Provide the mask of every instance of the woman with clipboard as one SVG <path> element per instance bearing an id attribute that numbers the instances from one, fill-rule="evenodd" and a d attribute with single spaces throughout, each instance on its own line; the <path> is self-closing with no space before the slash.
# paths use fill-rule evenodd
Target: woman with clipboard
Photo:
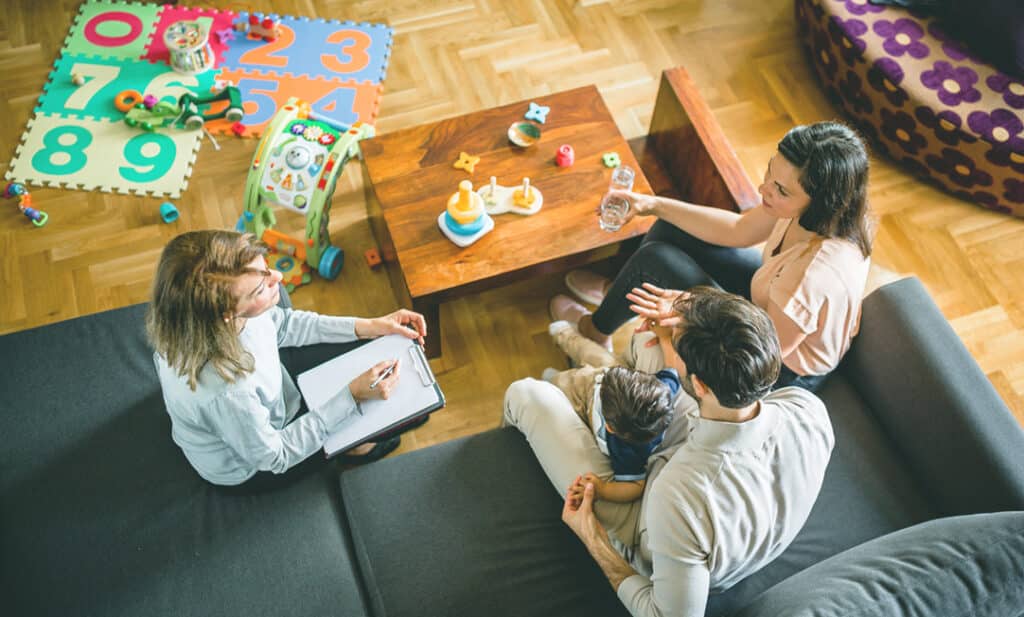
<path id="1" fill-rule="evenodd" d="M 216 485 L 265 484 L 267 479 L 254 480 L 254 476 L 285 473 L 321 448 L 329 432 L 353 414 L 359 413 L 358 401 L 387 398 L 400 379 L 401 366 L 397 359 L 383 360 L 353 379 L 333 400 L 300 416 L 300 393 L 280 360 L 278 348 L 323 343 L 344 343 L 396 333 L 421 342 L 427 331 L 423 316 L 404 308 L 385 316 L 368 319 L 327 316 L 279 307 L 281 274 L 268 268 L 266 260 L 267 247 L 252 235 L 226 231 L 194 231 L 175 237 L 164 249 L 157 270 L 147 326 L 167 410 L 172 420 L 172 437 L 201 477 Z M 373 444 L 365 444 L 342 456 L 342 463 L 367 463 L 381 458 L 398 446 L 398 436 Z"/>

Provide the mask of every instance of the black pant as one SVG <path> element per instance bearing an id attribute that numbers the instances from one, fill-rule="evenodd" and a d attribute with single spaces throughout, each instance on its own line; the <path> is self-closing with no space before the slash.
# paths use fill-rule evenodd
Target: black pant
<path id="1" fill-rule="evenodd" d="M 762 264 L 761 251 L 751 248 L 740 249 L 716 245 L 705 242 L 669 223 L 659 219 L 651 228 L 634 254 L 630 257 L 614 280 L 604 300 L 592 316 L 593 325 L 600 332 L 610 334 L 636 315 L 630 309 L 626 294 L 646 281 L 662 288 L 684 290 L 699 285 L 711 285 L 750 299 L 751 281 L 755 272 Z M 774 389 L 795 385 L 813 392 L 821 385 L 825 375 L 798 375 L 783 364 Z"/>
<path id="2" fill-rule="evenodd" d="M 698 285 L 711 285 L 750 299 L 750 284 L 754 273 L 761 265 L 761 252 L 755 249 L 738 249 L 709 244 L 662 220 L 658 220 L 652 227 L 635 253 L 630 257 L 614 280 L 605 298 L 592 317 L 594 326 L 602 333 L 610 334 L 636 315 L 630 309 L 626 294 L 643 283 L 648 282 L 663 288 L 685 290 Z"/>

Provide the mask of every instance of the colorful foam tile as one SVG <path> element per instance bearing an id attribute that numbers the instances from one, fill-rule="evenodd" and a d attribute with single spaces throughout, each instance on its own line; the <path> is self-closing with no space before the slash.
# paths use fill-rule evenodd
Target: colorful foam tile
<path id="1" fill-rule="evenodd" d="M 166 6 L 161 13 L 143 58 L 151 62 L 160 62 L 167 63 L 169 59 L 169 53 L 163 38 L 165 32 L 169 26 L 180 21 L 198 21 L 206 26 L 209 33 L 209 42 L 215 54 L 217 67 L 221 65 L 224 59 L 224 53 L 228 48 L 228 44 L 219 40 L 215 33 L 225 29 L 232 30 L 234 18 L 238 15 L 231 11 L 219 11 L 214 9 L 200 8 L 186 8 L 175 6 Z"/>
<path id="2" fill-rule="evenodd" d="M 22 143 L 6 177 L 10 180 L 41 186 L 60 186 L 90 190 L 147 193 L 177 198 L 186 187 L 202 134 L 197 131 L 181 131 L 146 133 L 130 128 L 122 122 L 68 118 L 39 113 L 30 121 Z"/>
<path id="3" fill-rule="evenodd" d="M 58 60 L 35 111 L 50 114 L 62 114 L 69 117 L 103 119 L 118 121 L 123 120 L 125 114 L 117 110 L 113 102 L 118 94 L 126 90 L 135 90 L 142 94 L 152 94 L 163 100 L 174 102 L 185 92 L 208 93 L 214 84 L 214 72 L 210 71 L 197 75 L 185 75 L 174 72 L 167 65 L 113 58 L 84 57 L 77 55 L 63 55 Z M 84 77 L 85 85 L 75 86 L 72 82 L 72 73 Z"/>
<path id="4" fill-rule="evenodd" d="M 316 20 L 284 16 L 280 20 L 280 36 L 269 42 L 250 37 L 240 38 L 232 43 L 225 54 L 223 67 L 227 70 L 256 70 L 273 73 L 379 83 L 384 79 L 390 55 L 393 31 L 386 25 Z M 246 20 L 248 15 L 242 12 L 238 19 Z"/>
<path id="5" fill-rule="evenodd" d="M 381 86 L 370 82 L 333 81 L 268 74 L 253 71 L 223 70 L 217 76 L 218 80 L 230 82 L 238 87 L 244 103 L 245 118 L 241 121 L 247 128 L 246 135 L 259 136 L 277 111 L 293 96 L 309 103 L 313 111 L 336 123 L 349 126 L 359 121 L 369 124 L 374 122 L 378 108 Z M 209 123 L 206 128 L 213 133 L 230 134 L 233 123 L 221 120 Z"/>
<path id="6" fill-rule="evenodd" d="M 110 58 L 138 59 L 142 56 L 152 34 L 160 12 L 164 7 L 151 4 L 143 4 L 110 0 L 89 0 L 81 5 L 72 28 L 66 39 L 63 53 L 70 54 L 92 55 Z"/>

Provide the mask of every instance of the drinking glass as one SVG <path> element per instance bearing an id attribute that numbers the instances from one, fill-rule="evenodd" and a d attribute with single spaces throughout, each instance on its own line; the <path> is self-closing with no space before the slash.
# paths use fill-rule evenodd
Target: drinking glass
<path id="1" fill-rule="evenodd" d="M 621 165 L 613 169 L 611 176 L 610 190 L 622 190 L 631 191 L 634 185 L 635 171 L 630 167 L 625 165 Z"/>
<path id="2" fill-rule="evenodd" d="M 599 213 L 599 224 L 602 229 L 611 232 L 618 231 L 625 223 L 629 219 L 630 204 L 629 200 L 618 196 L 606 195 L 600 204 Z"/>

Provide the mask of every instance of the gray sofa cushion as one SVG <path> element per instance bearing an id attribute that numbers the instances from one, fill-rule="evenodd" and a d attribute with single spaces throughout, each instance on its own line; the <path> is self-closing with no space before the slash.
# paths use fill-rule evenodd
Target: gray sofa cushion
<path id="1" fill-rule="evenodd" d="M 1024 432 L 916 277 L 883 286 L 865 299 L 860 331 L 840 369 L 877 417 L 883 432 L 902 454 L 912 475 L 942 515 L 1024 509 L 1024 471 L 1019 453 L 1024 452 Z"/>
<path id="2" fill-rule="evenodd" d="M 937 519 L 878 538 L 813 566 L 779 584 L 759 597 L 748 607 L 738 612 L 736 617 L 840 617 L 845 616 L 870 617 L 1018 617 L 1024 614 L 1024 512 L 1007 512 Z"/>
<path id="3" fill-rule="evenodd" d="M 141 324 L 145 307 L 140 305 L 0 337 L 0 358 L 7 360 L 0 376 L 0 432 L 5 438 L 0 452 L 0 589 L 5 615 L 335 615 L 347 617 L 365 613 L 343 520 L 336 474 L 313 460 L 272 494 L 237 495 L 201 481 L 170 437 L 170 426 Z"/>
<path id="4" fill-rule="evenodd" d="M 628 615 L 599 569 L 573 534 L 560 520 L 561 499 L 548 481 L 521 434 L 512 427 L 483 433 L 420 450 L 342 473 L 341 485 L 360 568 L 365 577 L 372 611 L 378 617 L 477 615 L 526 617 Z"/>
<path id="5" fill-rule="evenodd" d="M 748 604 L 760 593 L 811 565 L 871 539 L 932 518 L 936 515 L 910 474 L 890 439 L 886 436 L 877 420 L 842 374 L 832 374 L 819 392 L 828 409 L 836 437 L 836 442 L 819 496 L 804 527 L 786 551 L 770 564 L 721 594 L 709 597 L 707 616 L 731 615 L 739 608 Z"/>

